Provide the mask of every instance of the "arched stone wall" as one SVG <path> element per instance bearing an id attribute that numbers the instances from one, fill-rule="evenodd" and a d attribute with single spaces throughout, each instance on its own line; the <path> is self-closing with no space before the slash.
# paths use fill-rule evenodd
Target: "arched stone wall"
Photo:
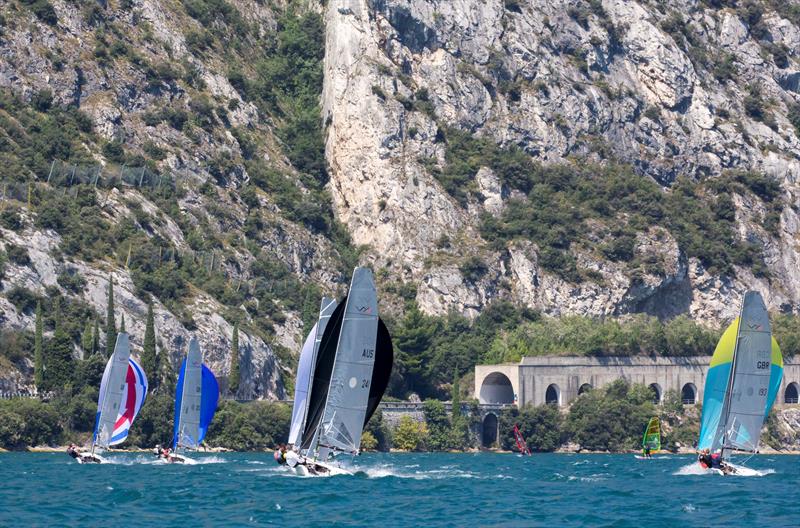
<path id="1" fill-rule="evenodd" d="M 479 391 L 479 402 L 483 404 L 510 404 L 515 403 L 515 393 L 511 381 L 505 374 L 498 372 L 494 372 L 485 377 Z"/>
<path id="2" fill-rule="evenodd" d="M 661 387 L 658 383 L 650 383 L 649 388 L 654 392 L 654 397 L 653 402 L 658 405 L 663 401 L 663 391 Z"/>
<path id="3" fill-rule="evenodd" d="M 578 395 L 580 395 L 589 391 L 593 390 L 593 386 L 592 385 L 588 383 L 584 383 L 579 387 L 578 391 Z"/>

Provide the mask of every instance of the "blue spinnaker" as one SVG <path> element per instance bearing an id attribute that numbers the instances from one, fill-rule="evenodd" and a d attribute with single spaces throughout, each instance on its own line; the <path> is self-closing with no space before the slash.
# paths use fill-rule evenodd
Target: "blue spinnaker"
<path id="1" fill-rule="evenodd" d="M 219 393 L 219 388 L 218 383 L 212 371 L 206 365 L 202 365 L 202 390 L 200 416 L 200 423 L 197 438 L 198 445 L 203 440 L 217 408 Z"/>

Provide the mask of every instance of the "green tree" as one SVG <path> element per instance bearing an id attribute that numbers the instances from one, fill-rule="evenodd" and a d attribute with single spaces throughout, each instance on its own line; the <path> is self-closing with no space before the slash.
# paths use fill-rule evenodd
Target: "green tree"
<path id="1" fill-rule="evenodd" d="M 43 343 L 43 323 L 41 302 L 38 302 L 36 309 L 34 347 L 34 380 L 37 390 L 43 390 L 44 386 L 44 371 L 45 369 Z"/>
<path id="2" fill-rule="evenodd" d="M 240 377 L 239 354 L 239 323 L 234 323 L 231 345 L 230 373 L 229 376 L 229 391 L 235 398 L 239 389 Z"/>
<path id="3" fill-rule="evenodd" d="M 461 407 L 460 382 L 457 367 L 454 371 L 454 379 L 451 392 L 452 410 L 450 441 L 451 448 L 464 450 L 473 446 L 473 439 L 470 431 L 468 418 L 463 415 Z"/>
<path id="4" fill-rule="evenodd" d="M 531 406 L 525 406 L 519 409 L 514 408 L 502 411 L 499 420 L 500 444 L 503 449 L 516 450 L 516 443 L 513 433 L 514 424 L 517 425 L 529 448 L 533 451 L 547 452 L 556 450 L 561 444 L 563 422 L 561 414 L 557 406 L 553 405 L 542 405 L 537 407 Z"/>
<path id="5" fill-rule="evenodd" d="M 411 416 L 403 415 L 393 433 L 393 446 L 399 449 L 409 451 L 421 451 L 425 449 L 425 444 L 428 434 L 425 423 L 415 421 Z"/>
<path id="6" fill-rule="evenodd" d="M 72 383 L 74 375 L 73 346 L 70 336 L 65 332 L 61 317 L 60 302 L 58 298 L 55 301 L 55 313 L 54 317 L 55 323 L 55 328 L 53 336 L 48 342 L 47 353 L 47 369 L 45 373 L 45 377 L 46 385 L 55 390 L 64 390 Z"/>
<path id="7" fill-rule="evenodd" d="M 427 449 L 434 451 L 441 451 L 449 449 L 451 445 L 451 423 L 448 417 L 444 406 L 441 401 L 428 399 L 424 402 L 423 409 L 427 431 L 426 445 Z"/>
<path id="8" fill-rule="evenodd" d="M 113 283 L 113 276 L 110 276 L 108 286 L 107 312 L 106 317 L 106 327 L 105 331 L 106 341 L 106 356 L 111 357 L 115 348 L 117 331 L 116 329 L 114 300 Z"/>
<path id="9" fill-rule="evenodd" d="M 365 428 L 365 432 L 369 432 L 376 440 L 377 444 L 375 448 L 379 451 L 389 451 L 392 442 L 391 437 L 391 431 L 383 419 L 382 411 L 378 409 L 370 419 Z"/>
<path id="10" fill-rule="evenodd" d="M 153 390 L 157 390 L 160 384 L 161 372 L 160 373 L 159 359 L 156 349 L 156 339 L 154 325 L 154 317 L 152 299 L 148 304 L 146 323 L 141 360 L 141 364 Z"/>
<path id="11" fill-rule="evenodd" d="M 360 451 L 373 451 L 377 450 L 378 442 L 374 435 L 369 431 L 363 431 L 360 446 Z"/>
<path id="12" fill-rule="evenodd" d="M 97 318 L 95 316 L 94 323 L 93 331 L 92 350 L 92 355 L 99 353 L 100 349 L 99 342 L 99 323 Z"/>
<path id="13" fill-rule="evenodd" d="M 124 312 L 121 316 L 121 321 L 119 331 L 119 333 L 126 333 L 125 319 Z"/>
<path id="14" fill-rule="evenodd" d="M 92 347 L 94 342 L 93 329 L 93 323 L 91 319 L 87 321 L 83 332 L 81 335 L 81 346 L 83 353 L 83 357 L 87 360 L 93 353 Z"/>

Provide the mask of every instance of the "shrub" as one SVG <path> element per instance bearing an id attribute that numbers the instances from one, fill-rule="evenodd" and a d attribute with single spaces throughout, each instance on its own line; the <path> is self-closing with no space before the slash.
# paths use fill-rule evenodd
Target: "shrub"
<path id="1" fill-rule="evenodd" d="M 403 415 L 400 420 L 393 433 L 393 445 L 398 449 L 408 451 L 421 451 L 425 449 L 425 444 L 427 437 L 427 429 L 425 423 L 415 421 L 411 416 Z"/>
<path id="2" fill-rule="evenodd" d="M 9 243 L 10 244 L 6 244 L 6 251 L 9 261 L 15 264 L 22 266 L 27 266 L 31 264 L 31 261 L 27 249 L 23 247 L 14 245 Z"/>

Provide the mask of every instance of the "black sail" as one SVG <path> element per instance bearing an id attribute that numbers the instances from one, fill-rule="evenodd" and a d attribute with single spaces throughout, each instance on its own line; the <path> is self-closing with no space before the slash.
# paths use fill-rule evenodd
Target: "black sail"
<path id="1" fill-rule="evenodd" d="M 379 318 L 378 323 L 376 349 L 376 356 L 371 381 L 367 410 L 365 417 L 364 423 L 365 427 L 376 410 L 384 394 L 389 382 L 393 366 L 393 346 L 389 332 L 382 320 Z"/>
<path id="2" fill-rule="evenodd" d="M 309 448 L 324 411 L 340 333 L 342 325 L 347 296 L 345 296 L 334 311 L 326 327 L 322 337 L 316 359 L 311 387 L 308 397 L 309 401 L 306 422 L 302 437 L 303 441 L 301 449 Z"/>

